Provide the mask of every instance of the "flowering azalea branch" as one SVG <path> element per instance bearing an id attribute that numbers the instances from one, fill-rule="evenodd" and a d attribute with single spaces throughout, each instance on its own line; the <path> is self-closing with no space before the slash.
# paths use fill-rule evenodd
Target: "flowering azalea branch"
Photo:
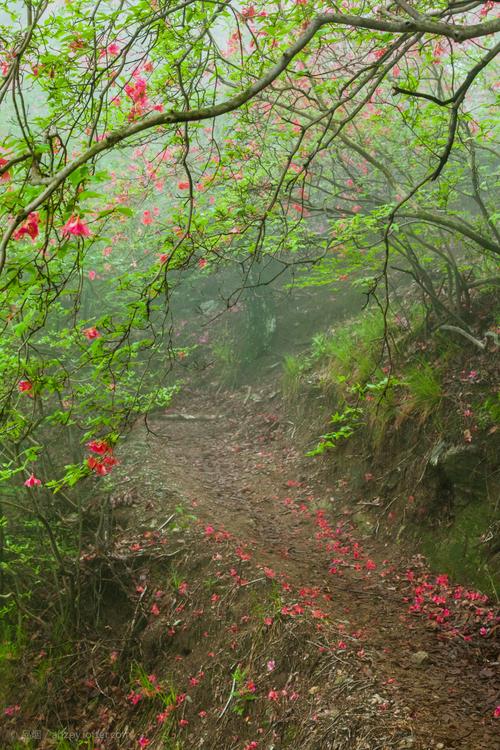
<path id="1" fill-rule="evenodd" d="M 29 214 L 42 206 L 73 172 L 99 155 L 114 148 L 120 143 L 148 130 L 164 126 L 216 118 L 240 108 L 273 83 L 323 27 L 333 25 L 406 35 L 417 33 L 433 34 L 448 38 L 456 42 L 460 42 L 493 34 L 500 29 L 500 19 L 466 26 L 437 22 L 422 16 L 403 21 L 389 21 L 346 14 L 326 13 L 317 16 L 307 27 L 301 36 L 285 51 L 277 62 L 262 76 L 245 90 L 221 103 L 193 110 L 162 112 L 149 115 L 109 134 L 93 145 L 51 177 L 45 189 L 13 218 L 5 231 L 0 244 L 0 274 L 5 266 L 7 245 L 15 230 Z M 454 132 L 451 127 L 452 132 L 451 145 L 454 137 Z M 452 147 L 448 143 L 447 152 Z"/>

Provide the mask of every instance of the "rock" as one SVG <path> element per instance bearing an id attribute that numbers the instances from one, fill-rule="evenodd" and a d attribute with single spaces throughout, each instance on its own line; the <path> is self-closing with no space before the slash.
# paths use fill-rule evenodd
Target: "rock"
<path id="1" fill-rule="evenodd" d="M 477 447 L 472 445 L 465 445 L 463 446 L 453 446 L 447 449 L 442 456 L 440 462 L 442 470 L 450 481 L 454 484 L 469 485 L 473 483 L 483 458 Z"/>
<path id="2" fill-rule="evenodd" d="M 484 458 L 476 445 L 455 445 L 449 446 L 444 441 L 440 441 L 434 448 L 431 454 L 429 461 L 429 465 L 439 472 L 447 481 L 453 485 L 458 485 L 467 487 L 476 484 L 479 478 L 479 468 Z"/>
<path id="3" fill-rule="evenodd" d="M 412 662 L 418 666 L 421 666 L 426 663 L 430 660 L 429 654 L 425 651 L 421 650 L 423 651 L 418 651 L 413 654 L 410 658 Z"/>

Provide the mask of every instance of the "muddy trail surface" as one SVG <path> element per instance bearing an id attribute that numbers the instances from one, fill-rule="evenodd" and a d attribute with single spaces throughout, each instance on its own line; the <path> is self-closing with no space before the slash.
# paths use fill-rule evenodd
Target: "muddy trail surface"
<path id="1" fill-rule="evenodd" d="M 167 517 L 162 505 L 167 497 L 170 505 L 181 503 L 198 518 L 208 540 L 222 528 L 234 538 L 237 550 L 250 549 L 262 575 L 280 581 L 286 591 L 301 592 L 283 608 L 283 617 L 294 617 L 308 604 L 320 630 L 322 621 L 338 622 L 339 638 L 335 652 L 353 648 L 360 660 L 363 674 L 375 679 L 381 690 L 372 697 L 381 719 L 397 704 L 413 729 L 397 744 L 366 743 L 368 748 L 462 748 L 466 750 L 487 750 L 500 747 L 494 713 L 498 700 L 498 652 L 494 642 L 495 621 L 491 603 L 478 593 L 427 570 L 421 558 L 405 559 L 400 549 L 391 547 L 356 526 L 352 518 L 363 499 L 351 496 L 348 466 L 343 477 L 333 479 L 325 474 L 324 463 L 307 459 L 295 440 L 293 426 L 283 413 L 279 394 L 266 386 L 227 393 L 210 390 L 186 392 L 170 410 L 136 426 L 128 444 L 134 447 L 126 463 L 134 486 L 143 486 L 143 497 L 154 497 L 141 510 L 153 527 Z"/>

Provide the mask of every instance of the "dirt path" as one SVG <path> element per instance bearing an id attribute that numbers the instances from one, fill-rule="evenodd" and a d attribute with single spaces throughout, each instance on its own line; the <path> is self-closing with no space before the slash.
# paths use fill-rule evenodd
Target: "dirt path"
<path id="1" fill-rule="evenodd" d="M 322 592 L 322 611 L 342 622 L 349 633 L 356 633 L 372 656 L 366 669 L 394 691 L 407 707 L 418 728 L 418 743 L 409 747 L 491 750 L 499 746 L 493 714 L 499 696 L 495 692 L 495 673 L 499 663 L 491 638 L 478 635 L 482 618 L 489 636 L 487 605 L 461 593 L 457 600 L 456 589 L 442 577 L 439 584 L 416 563 L 410 571 L 393 549 L 388 549 L 372 538 L 366 538 L 351 522 L 352 501 L 348 486 L 331 488 L 316 465 L 292 447 L 289 424 L 280 412 L 280 399 L 267 387 L 255 394 L 246 390 L 230 394 L 190 392 L 164 417 L 158 416 L 149 423 L 152 433 L 138 426 L 134 438 L 135 445 L 146 449 L 139 469 L 160 497 L 165 491 L 183 501 L 206 524 L 225 528 L 240 541 L 252 545 L 259 563 L 284 576 L 295 587 L 314 587 Z"/>

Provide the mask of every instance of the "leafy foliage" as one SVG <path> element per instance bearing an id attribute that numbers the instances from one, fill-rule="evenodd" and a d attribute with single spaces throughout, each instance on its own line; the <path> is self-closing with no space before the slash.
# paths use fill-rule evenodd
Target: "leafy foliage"
<path id="1" fill-rule="evenodd" d="M 314 456 L 323 454 L 326 450 L 335 448 L 338 443 L 351 437 L 360 425 L 363 412 L 361 408 L 350 407 L 346 407 L 342 413 L 337 412 L 331 416 L 330 422 L 338 428 L 321 436 L 321 440 L 316 447 L 306 453 L 307 456 Z"/>

